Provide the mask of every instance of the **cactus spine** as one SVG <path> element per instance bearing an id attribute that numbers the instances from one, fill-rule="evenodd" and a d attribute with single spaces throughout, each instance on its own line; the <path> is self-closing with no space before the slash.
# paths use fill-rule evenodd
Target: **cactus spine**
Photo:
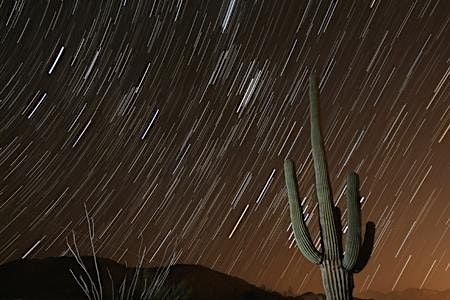
<path id="1" fill-rule="evenodd" d="M 345 251 L 342 255 L 341 237 L 343 233 L 338 225 L 340 221 L 336 216 L 337 209 L 333 204 L 327 169 L 325 153 L 320 130 L 319 117 L 318 90 L 315 75 L 311 74 L 309 81 L 311 135 L 312 153 L 314 165 L 316 188 L 319 210 L 319 217 L 322 251 L 316 249 L 307 228 L 299 200 L 295 169 L 292 161 L 288 159 L 284 164 L 285 179 L 287 188 L 292 226 L 298 247 L 303 255 L 311 262 L 320 266 L 321 274 L 325 292 L 327 299 L 345 300 L 352 299 L 353 281 L 353 273 L 359 272 L 367 261 L 373 245 L 363 245 L 371 249 L 365 249 L 367 258 L 361 251 L 362 244 L 361 239 L 360 207 L 358 191 L 358 177 L 356 173 L 351 173 L 347 179 L 348 230 Z M 368 241 L 372 238 L 366 236 L 371 234 L 368 226 L 365 234 Z"/>

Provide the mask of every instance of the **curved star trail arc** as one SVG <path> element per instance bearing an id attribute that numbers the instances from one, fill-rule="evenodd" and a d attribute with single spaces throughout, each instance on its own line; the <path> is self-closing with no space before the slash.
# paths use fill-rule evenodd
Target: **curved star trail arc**
<path id="1" fill-rule="evenodd" d="M 450 42 L 448 1 L 227 1 L 4 1 L 0 3 L 0 142 L 0 261 L 68 254 L 66 241 L 74 234 L 81 253 L 91 254 L 85 208 L 94 221 L 96 254 L 136 265 L 143 245 L 146 249 L 145 265 L 166 264 L 174 252 L 180 262 L 201 264 L 280 291 L 321 290 L 319 271 L 305 261 L 293 244 L 282 166 L 284 158 L 293 158 L 297 164 L 302 198 L 314 240 L 318 243 L 317 207 L 315 203 L 309 137 L 309 122 L 306 86 L 309 72 L 314 71 L 320 76 L 322 121 L 334 198 L 342 209 L 345 229 L 345 176 L 353 169 L 360 174 L 363 199 L 363 218 L 377 223 L 374 255 L 366 269 L 356 277 L 357 292 L 415 288 L 449 289 L 450 259 L 449 243 L 450 211 L 449 108 Z"/>

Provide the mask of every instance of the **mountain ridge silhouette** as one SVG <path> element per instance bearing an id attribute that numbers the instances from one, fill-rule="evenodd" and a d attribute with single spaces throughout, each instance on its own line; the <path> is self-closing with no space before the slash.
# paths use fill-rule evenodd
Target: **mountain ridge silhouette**
<path id="1" fill-rule="evenodd" d="M 102 289 L 103 299 L 113 299 L 113 292 L 116 299 L 121 287 L 128 293 L 135 285 L 135 294 L 129 299 L 140 299 L 139 294 L 148 283 L 157 282 L 160 288 L 180 286 L 185 289 L 189 297 L 185 298 L 199 300 L 222 299 L 253 300 L 257 299 L 284 300 L 310 300 L 325 299 L 323 295 L 309 292 L 298 296 L 286 296 L 277 292 L 265 290 L 242 279 L 219 272 L 200 265 L 178 264 L 170 266 L 142 268 L 128 267 L 107 258 L 96 257 Z M 0 265 L 0 300 L 21 299 L 89 299 L 75 279 L 76 276 L 80 282 L 86 281 L 90 285 L 90 280 L 74 256 L 66 256 L 37 259 L 19 259 Z M 404 299 L 415 300 L 415 299 L 450 300 L 450 298 L 436 298 L 440 296 L 440 292 L 430 291 L 427 295 L 431 295 L 435 298 L 403 298 L 401 292 L 387 295 L 373 292 L 365 294 L 376 300 Z M 98 286 L 94 256 L 81 256 L 81 261 L 86 270 L 90 275 L 93 282 Z M 408 290 L 408 296 L 418 294 Z M 140 279 L 134 281 L 134 277 Z M 392 298 L 394 294 L 398 298 Z"/>

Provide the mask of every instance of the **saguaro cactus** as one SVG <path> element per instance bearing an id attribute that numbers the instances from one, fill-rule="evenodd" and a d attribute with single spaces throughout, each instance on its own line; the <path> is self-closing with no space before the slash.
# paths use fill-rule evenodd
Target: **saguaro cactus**
<path id="1" fill-rule="evenodd" d="M 311 139 L 315 176 L 316 188 L 319 210 L 319 218 L 322 250 L 320 251 L 315 247 L 307 228 L 299 199 L 295 169 L 292 161 L 288 159 L 284 164 L 285 179 L 287 188 L 292 226 L 298 247 L 304 256 L 311 262 L 320 266 L 322 279 L 327 299 L 334 299 L 341 300 L 352 299 L 353 281 L 353 273 L 359 272 L 367 262 L 373 247 L 374 226 L 372 222 L 367 223 L 364 241 L 362 244 L 361 236 L 360 203 L 358 189 L 358 177 L 356 173 L 349 174 L 347 181 L 348 228 L 345 252 L 343 254 L 341 239 L 342 235 L 338 208 L 334 206 L 327 170 L 327 166 L 324 148 L 321 135 L 319 117 L 318 90 L 315 75 L 311 74 L 309 84 Z"/>

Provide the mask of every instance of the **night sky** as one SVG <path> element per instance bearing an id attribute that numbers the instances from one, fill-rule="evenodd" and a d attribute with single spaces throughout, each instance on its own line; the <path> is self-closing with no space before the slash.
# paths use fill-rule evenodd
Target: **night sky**
<path id="1" fill-rule="evenodd" d="M 98 255 L 135 266 L 145 249 L 145 267 L 170 263 L 197 263 L 278 291 L 306 292 L 322 290 L 319 269 L 305 260 L 293 242 L 283 170 L 283 159 L 292 158 L 295 162 L 312 237 L 317 241 L 318 225 L 310 142 L 307 82 L 310 71 L 315 71 L 320 79 L 322 129 L 335 201 L 342 208 L 345 227 L 345 176 L 354 169 L 360 176 L 363 220 L 376 222 L 375 250 L 369 264 L 355 279 L 355 294 L 369 290 L 388 291 L 410 288 L 450 289 L 450 1 L 428 0 L 255 1 L 245 0 L 209 1 L 182 0 L 172 1 L 17 1 L 0 1 L 0 237 L 0 264 L 16 259 L 67 255 L 67 241 L 73 245 L 73 235 L 82 254 L 91 254 L 86 213 L 93 218 L 95 236 L 93 240 Z"/>

